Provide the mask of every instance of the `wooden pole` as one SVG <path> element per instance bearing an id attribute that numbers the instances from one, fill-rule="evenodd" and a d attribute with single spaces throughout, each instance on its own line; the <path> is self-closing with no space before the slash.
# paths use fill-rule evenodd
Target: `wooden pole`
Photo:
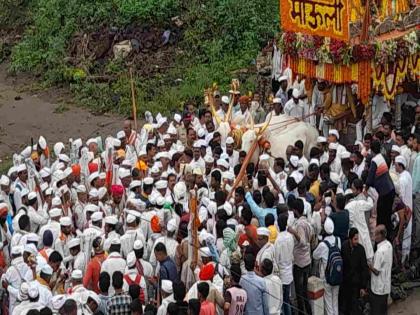
<path id="1" fill-rule="evenodd" d="M 133 77 L 133 71 L 131 66 L 130 69 L 130 83 L 131 87 L 132 105 L 132 111 L 134 123 L 134 127 L 137 133 L 137 109 L 135 97 L 135 87 Z"/>
<path id="2" fill-rule="evenodd" d="M 247 167 L 258 145 L 258 139 L 259 137 L 258 134 L 246 156 L 242 165 L 239 173 L 235 180 L 232 188 L 228 195 L 227 201 L 228 200 L 229 200 L 234 192 L 234 191 L 241 181 L 246 172 Z"/>
<path id="3" fill-rule="evenodd" d="M 200 223 L 198 218 L 197 205 L 197 195 L 195 190 L 191 190 L 190 193 L 190 199 L 189 203 L 191 216 L 190 218 L 191 222 L 192 242 L 193 249 L 192 247 L 192 266 L 196 266 L 198 262 L 198 251 L 199 247 L 198 232 L 198 227 Z"/>

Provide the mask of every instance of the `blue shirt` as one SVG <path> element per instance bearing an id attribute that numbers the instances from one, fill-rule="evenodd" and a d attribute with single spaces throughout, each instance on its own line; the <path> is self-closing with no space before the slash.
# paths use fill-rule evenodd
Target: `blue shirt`
<path id="1" fill-rule="evenodd" d="M 245 308 L 244 315 L 269 315 L 268 302 L 268 293 L 265 282 L 263 278 L 258 276 L 253 272 L 248 271 L 245 275 L 242 276 L 239 285 L 246 291 L 248 298 Z"/>
<path id="2" fill-rule="evenodd" d="M 277 219 L 277 213 L 276 208 L 262 208 L 256 204 L 250 192 L 247 192 L 245 196 L 246 200 L 250 207 L 252 212 L 257 218 L 259 222 L 260 227 L 265 227 L 265 216 L 268 214 L 272 214 L 274 217 L 276 221 Z"/>
<path id="3" fill-rule="evenodd" d="M 160 262 L 160 280 L 169 280 L 173 282 L 175 282 L 179 280 L 178 278 L 178 274 L 176 265 L 172 259 L 168 256 L 164 261 Z"/>
<path id="4" fill-rule="evenodd" d="M 412 175 L 413 191 L 414 194 L 419 193 L 420 193 L 420 154 L 417 154 L 413 167 Z"/>

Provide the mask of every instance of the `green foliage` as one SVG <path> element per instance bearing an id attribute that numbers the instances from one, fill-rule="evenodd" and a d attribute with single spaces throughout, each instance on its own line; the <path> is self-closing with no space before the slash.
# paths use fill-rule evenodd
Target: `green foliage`
<path id="1" fill-rule="evenodd" d="M 66 55 L 67 46 L 73 34 L 78 31 L 94 29 L 101 23 L 112 17 L 113 8 L 112 1 L 92 0 L 87 1 L 81 0 L 37 0 L 34 6 L 33 25 L 28 28 L 22 42 L 15 46 L 12 53 L 12 71 L 31 71 L 37 73 L 44 73 L 45 79 L 52 82 L 64 81 L 64 73 L 66 69 L 63 59 Z"/>
<path id="2" fill-rule="evenodd" d="M 158 1 L 154 0 L 115 0 L 115 4 L 117 8 L 118 12 L 117 19 L 120 25 L 124 25 L 141 20 L 140 21 L 157 24 L 158 23 L 167 23 L 169 18 L 175 16 L 179 9 L 179 1 L 175 0 L 162 0 Z"/>
<path id="3" fill-rule="evenodd" d="M 74 34 L 100 30 L 103 25 L 122 27 L 134 24 L 140 25 L 145 24 L 157 26 L 163 29 L 174 28 L 171 19 L 177 15 L 182 23 L 180 40 L 176 43 L 178 50 L 174 63 L 166 73 L 145 77 L 136 77 L 137 101 L 140 112 L 146 110 L 168 112 L 178 109 L 187 101 L 201 102 L 203 98 L 203 89 L 215 82 L 226 92 L 235 70 L 246 68 L 251 66 L 259 50 L 278 31 L 278 0 L 247 0 L 242 2 L 234 0 L 58 0 L 32 0 L 32 15 L 33 23 L 28 25 L 22 41 L 12 49 L 12 71 L 29 71 L 35 74 L 39 74 L 49 83 L 68 82 L 77 102 L 100 112 L 112 110 L 121 113 L 128 113 L 131 109 L 131 94 L 128 76 L 128 64 L 123 60 L 114 60 L 110 59 L 105 62 L 80 65 L 76 68 L 68 63 L 67 58 L 70 43 Z M 246 74 L 240 77 L 243 91 L 253 89 L 253 75 Z M 97 82 L 89 79 L 89 75 L 110 77 L 109 82 Z"/>
<path id="4" fill-rule="evenodd" d="M 28 12 L 29 7 L 30 9 L 30 0 L 0 0 L 0 30 L 10 30 L 17 27 L 20 27 L 26 23 L 28 23 L 30 19 Z"/>

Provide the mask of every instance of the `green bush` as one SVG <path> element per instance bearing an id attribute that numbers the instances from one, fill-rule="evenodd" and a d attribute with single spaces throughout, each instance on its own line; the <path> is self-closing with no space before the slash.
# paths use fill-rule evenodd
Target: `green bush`
<path id="1" fill-rule="evenodd" d="M 168 22 L 168 19 L 178 14 L 179 10 L 179 1 L 175 0 L 162 0 L 158 1 L 154 0 L 114 0 L 118 11 L 117 19 L 120 25 L 124 25 L 138 21 L 139 21 L 157 24 Z"/>
<path id="2" fill-rule="evenodd" d="M 108 60 L 104 63 L 96 63 L 75 67 L 66 62 L 71 40 L 74 34 L 100 30 L 102 26 L 116 26 L 120 28 L 133 24 L 140 25 L 147 24 L 166 29 L 172 27 L 171 17 L 178 16 L 182 23 L 180 40 L 176 43 L 178 50 L 174 63 L 167 72 L 146 77 L 136 76 L 138 111 L 168 112 L 178 109 L 187 101 L 201 102 L 203 98 L 203 89 L 216 81 L 226 93 L 235 70 L 246 68 L 252 65 L 259 50 L 278 31 L 278 0 L 248 0 L 242 2 L 235 0 L 62 0 L 32 0 L 31 9 L 33 22 L 28 25 L 21 42 L 12 49 L 11 71 L 27 71 L 40 75 L 49 84 L 68 82 L 77 102 L 100 112 L 111 110 L 122 113 L 129 113 L 131 109 L 131 98 L 128 74 L 128 64 L 122 60 Z M 241 77 L 243 91 L 252 90 L 254 75 L 247 74 Z M 113 78 L 106 83 L 89 80 L 89 75 L 106 75 Z"/>

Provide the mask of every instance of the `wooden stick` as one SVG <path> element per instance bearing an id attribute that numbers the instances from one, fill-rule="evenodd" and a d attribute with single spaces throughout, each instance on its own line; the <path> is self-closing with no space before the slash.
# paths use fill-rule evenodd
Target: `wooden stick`
<path id="1" fill-rule="evenodd" d="M 133 71 L 131 67 L 130 68 L 130 83 L 131 87 L 132 105 L 132 110 L 134 122 L 134 127 L 137 133 L 137 109 L 135 97 L 135 89 L 133 77 Z"/>
<path id="2" fill-rule="evenodd" d="M 196 191 L 191 189 L 190 194 L 190 210 L 192 215 L 191 215 L 190 219 L 192 219 L 192 231 L 191 229 L 192 235 L 193 252 L 192 259 L 192 264 L 196 266 L 198 262 L 198 250 L 199 246 L 198 235 L 198 228 L 199 224 L 197 208 L 197 200 Z"/>
<path id="3" fill-rule="evenodd" d="M 229 200 L 234 192 L 234 191 L 241 181 L 246 172 L 247 167 L 258 145 L 259 138 L 258 134 L 246 156 L 242 165 L 239 173 L 235 180 L 232 188 L 228 195 L 227 200 Z"/>

